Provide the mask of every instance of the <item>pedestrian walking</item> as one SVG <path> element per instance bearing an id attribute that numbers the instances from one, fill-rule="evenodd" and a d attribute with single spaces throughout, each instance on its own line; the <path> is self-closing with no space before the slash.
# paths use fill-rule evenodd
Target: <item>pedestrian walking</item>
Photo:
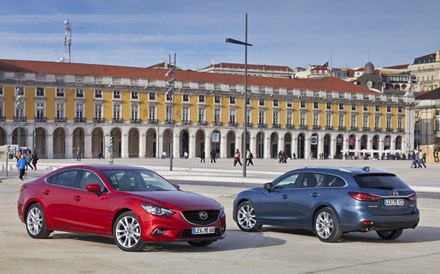
<path id="1" fill-rule="evenodd" d="M 19 171 L 19 179 L 23 180 L 23 178 L 25 174 L 25 170 L 27 166 L 27 162 L 24 154 L 21 154 L 20 159 L 18 160 L 16 165 Z"/>
<path id="2" fill-rule="evenodd" d="M 25 157 L 26 158 L 27 166 L 29 166 L 32 170 L 34 169 L 32 165 L 31 164 L 32 158 L 31 151 L 29 150 Z"/>
<path id="3" fill-rule="evenodd" d="M 426 159 L 426 154 L 424 154 L 423 155 L 422 150 L 419 150 L 418 154 L 419 166 L 421 169 L 423 165 L 424 168 L 426 168 L 426 163 L 425 165 Z"/>
<path id="4" fill-rule="evenodd" d="M 234 154 L 234 165 L 235 167 L 237 163 L 239 163 L 241 167 L 242 165 L 240 158 L 240 154 L 241 156 L 239 149 L 236 149 L 236 150 Z"/>
<path id="5" fill-rule="evenodd" d="M 76 159 L 77 161 L 81 161 L 81 152 L 80 147 L 77 147 L 76 152 Z"/>
<path id="6" fill-rule="evenodd" d="M 253 160 L 253 155 L 247 148 L 246 153 L 246 159 L 247 165 L 248 167 L 251 163 L 252 166 L 254 166 L 253 162 L 252 158 Z"/>
<path id="7" fill-rule="evenodd" d="M 31 162 L 32 160 L 32 164 L 35 170 L 37 170 L 37 163 L 39 159 L 36 153 L 33 153 L 32 155 Z"/>
<path id="8" fill-rule="evenodd" d="M 201 162 L 205 163 L 205 152 L 206 151 L 202 150 L 200 156 L 200 163 L 203 163 Z"/>
<path id="9" fill-rule="evenodd" d="M 211 159 L 211 163 L 216 163 L 216 150 L 214 149 L 212 149 L 210 153 Z"/>

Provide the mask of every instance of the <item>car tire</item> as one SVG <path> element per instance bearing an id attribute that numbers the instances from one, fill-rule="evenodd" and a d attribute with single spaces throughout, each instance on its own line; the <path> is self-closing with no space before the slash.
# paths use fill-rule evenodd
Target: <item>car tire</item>
<path id="1" fill-rule="evenodd" d="M 132 252 L 141 251 L 145 245 L 142 240 L 142 232 L 141 225 L 136 215 L 133 212 L 129 211 L 121 214 L 116 220 L 113 227 L 113 237 L 118 247 L 124 251 Z"/>
<path id="2" fill-rule="evenodd" d="M 256 232 L 261 229 L 262 225 L 258 223 L 256 219 L 256 215 L 255 211 L 251 202 L 247 201 L 245 201 L 238 205 L 236 212 L 236 222 L 238 226 L 242 231 L 251 232 Z"/>
<path id="3" fill-rule="evenodd" d="M 381 239 L 386 240 L 394 240 L 400 237 L 403 231 L 403 229 L 395 229 L 391 230 L 380 230 L 376 231 L 376 232 Z"/>
<path id="4" fill-rule="evenodd" d="M 215 241 L 211 241 L 208 240 L 204 241 L 188 241 L 189 244 L 196 247 L 205 247 L 210 245 Z"/>
<path id="5" fill-rule="evenodd" d="M 35 203 L 29 207 L 26 213 L 26 230 L 30 237 L 37 239 L 43 239 L 48 238 L 48 237 L 52 231 L 47 228 L 46 221 L 43 209 L 39 203 Z"/>
<path id="6" fill-rule="evenodd" d="M 336 215 L 331 208 L 325 207 L 317 212 L 314 218 L 314 231 L 316 235 L 321 241 L 326 242 L 335 242 L 340 239 L 342 235 Z"/>

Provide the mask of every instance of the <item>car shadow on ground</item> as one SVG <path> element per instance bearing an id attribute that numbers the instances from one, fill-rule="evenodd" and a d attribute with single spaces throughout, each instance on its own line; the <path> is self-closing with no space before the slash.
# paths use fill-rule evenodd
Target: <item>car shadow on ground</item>
<path id="1" fill-rule="evenodd" d="M 433 242 L 440 241 L 440 228 L 436 227 L 423 226 L 419 226 L 414 229 L 405 229 L 402 234 L 398 239 L 394 240 L 384 240 L 379 237 L 375 231 L 365 232 L 353 232 L 344 234 L 339 242 L 363 242 L 370 243 L 374 242 L 383 243 L 403 243 L 426 242 Z M 275 232 L 284 233 L 307 236 L 313 237 L 317 237 L 312 231 L 306 230 L 286 228 L 282 227 L 270 226 L 265 226 L 260 230 L 263 232 Z"/>
<path id="2" fill-rule="evenodd" d="M 286 243 L 286 240 L 278 238 L 269 237 L 260 232 L 251 233 L 243 232 L 239 230 L 227 230 L 227 234 L 225 238 L 217 241 L 206 247 L 198 247 L 192 246 L 185 242 L 152 243 L 148 243 L 142 252 L 160 252 L 164 251 L 171 252 L 211 252 L 233 250 L 237 250 L 261 247 L 279 246 Z M 107 237 L 74 233 L 56 232 L 52 234 L 52 239 L 58 240 L 71 239 L 82 241 L 99 243 L 100 244 L 113 245 L 117 250 L 117 246 L 112 237 Z"/>

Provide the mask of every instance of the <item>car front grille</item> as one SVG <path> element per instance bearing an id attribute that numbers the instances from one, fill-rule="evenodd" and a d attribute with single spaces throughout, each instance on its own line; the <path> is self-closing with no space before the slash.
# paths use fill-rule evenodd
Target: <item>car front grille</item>
<path id="1" fill-rule="evenodd" d="M 201 210 L 197 211 L 186 211 L 182 212 L 183 215 L 186 220 L 191 223 L 198 225 L 208 225 L 217 221 L 219 215 L 219 211 L 217 210 Z M 202 213 L 206 212 L 208 217 L 204 220 L 201 219 L 201 215 L 205 215 Z"/>

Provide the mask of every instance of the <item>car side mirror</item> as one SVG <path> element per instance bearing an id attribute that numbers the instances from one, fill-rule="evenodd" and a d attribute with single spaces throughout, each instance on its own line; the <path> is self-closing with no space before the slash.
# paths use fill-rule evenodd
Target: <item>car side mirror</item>
<path id="1" fill-rule="evenodd" d="M 269 191 L 267 192 L 271 192 L 272 188 L 272 183 L 270 182 L 266 183 L 265 182 L 264 187 L 265 189 Z"/>
<path id="2" fill-rule="evenodd" d="M 86 185 L 86 190 L 90 192 L 96 193 L 99 197 L 102 193 L 101 192 L 101 186 L 98 184 L 88 184 L 90 185 Z"/>

